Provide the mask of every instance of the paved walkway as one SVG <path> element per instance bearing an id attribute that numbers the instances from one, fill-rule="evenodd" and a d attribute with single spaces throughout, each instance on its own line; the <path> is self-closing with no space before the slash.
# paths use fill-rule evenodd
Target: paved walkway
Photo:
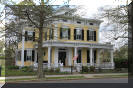
<path id="1" fill-rule="evenodd" d="M 61 77 L 74 76 L 84 76 L 86 78 L 94 78 L 94 76 L 98 76 L 111 75 L 116 75 L 129 74 L 127 73 L 101 73 L 97 74 L 77 74 L 63 75 L 46 75 L 46 77 Z M 7 79 L 14 79 L 27 78 L 36 78 L 36 76 L 15 76 L 11 77 L 6 77 L 6 80 Z M 0 77 L 0 80 L 4 80 L 5 79 L 5 77 Z"/>

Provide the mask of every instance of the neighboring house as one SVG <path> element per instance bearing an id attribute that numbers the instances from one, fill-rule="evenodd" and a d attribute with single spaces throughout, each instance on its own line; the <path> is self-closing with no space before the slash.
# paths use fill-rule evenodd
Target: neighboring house
<path id="1" fill-rule="evenodd" d="M 67 16 L 60 18 L 58 18 L 58 21 L 53 22 L 52 26 L 53 28 L 45 30 L 44 31 L 44 35 L 43 48 L 42 52 L 44 52 L 44 59 L 43 64 L 44 62 L 44 67 L 53 68 L 58 68 L 58 67 L 62 68 L 62 71 L 69 70 L 70 70 L 70 66 L 76 66 L 79 72 L 81 68 L 83 66 L 88 66 L 88 69 L 90 66 L 94 66 L 97 68 L 102 67 L 100 68 L 107 69 L 114 69 L 113 54 L 113 45 L 109 44 L 100 44 L 99 41 L 99 26 L 102 21 L 101 20 L 93 19 L 79 18 Z M 35 30 L 34 32 L 34 28 L 25 26 L 23 29 L 23 33 L 25 33 L 26 37 L 22 37 L 22 41 L 18 43 L 18 49 L 16 52 L 16 57 L 17 55 L 16 61 L 16 65 L 21 66 L 33 66 L 37 67 L 38 63 L 37 44 L 37 42 L 35 42 L 35 38 L 38 37 L 38 32 Z M 106 62 L 104 62 L 101 60 L 100 59 L 100 52 L 104 50 L 108 50 L 110 53 L 110 60 Z M 78 56 L 77 60 L 73 61 L 74 56 Z"/>

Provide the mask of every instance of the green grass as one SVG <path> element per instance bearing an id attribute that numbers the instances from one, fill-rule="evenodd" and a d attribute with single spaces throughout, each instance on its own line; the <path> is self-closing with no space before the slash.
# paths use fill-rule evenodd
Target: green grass
<path id="1" fill-rule="evenodd" d="M 68 76 L 64 77 L 47 77 L 40 80 L 41 79 L 35 78 L 28 78 L 14 79 L 7 79 L 6 82 L 13 82 L 26 81 L 42 81 L 49 80 L 53 80 L 57 79 L 55 80 L 60 79 L 66 80 L 71 79 L 84 79 L 86 77 L 82 76 Z M 1 81 L 1 80 L 0 79 L 0 81 Z"/>
<path id="2" fill-rule="evenodd" d="M 6 70 L 6 76 L 33 76 L 37 75 L 37 72 L 36 71 L 30 72 L 25 72 L 21 70 Z M 71 73 L 65 72 L 46 72 L 43 74 L 48 75 L 66 75 Z"/>
<path id="3" fill-rule="evenodd" d="M 100 78 L 119 78 L 128 77 L 128 74 L 121 74 L 117 75 L 104 75 L 100 76 L 102 75 L 95 76 L 93 77 Z"/>
<path id="4" fill-rule="evenodd" d="M 20 70 L 6 70 L 6 76 L 32 76 L 36 75 L 36 72 L 24 72 Z"/>
<path id="5" fill-rule="evenodd" d="M 82 79 L 86 77 L 83 76 L 67 76 L 63 77 L 48 77 L 45 79 Z"/>
<path id="6" fill-rule="evenodd" d="M 5 66 L 2 66 L 1 76 L 4 77 L 5 75 Z"/>
<path id="7" fill-rule="evenodd" d="M 2 77 L 5 76 L 5 60 L 4 59 L 0 59 L 0 66 L 2 67 L 1 71 L 1 75 Z"/>

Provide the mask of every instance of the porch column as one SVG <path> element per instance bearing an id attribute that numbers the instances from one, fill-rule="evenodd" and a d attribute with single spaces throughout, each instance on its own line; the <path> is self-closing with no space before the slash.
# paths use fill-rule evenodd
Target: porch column
<path id="1" fill-rule="evenodd" d="M 51 60 L 51 46 L 48 46 L 48 68 L 50 68 Z"/>
<path id="2" fill-rule="evenodd" d="M 97 49 L 97 64 L 99 68 L 100 66 L 100 49 Z"/>
<path id="3" fill-rule="evenodd" d="M 72 64 L 72 48 L 69 48 L 68 51 L 68 66 L 71 66 Z"/>
<path id="4" fill-rule="evenodd" d="M 111 60 L 112 68 L 114 68 L 114 64 L 113 55 L 113 50 L 112 48 L 110 52 L 111 56 Z"/>
<path id="5" fill-rule="evenodd" d="M 58 48 L 55 48 L 55 52 L 53 53 L 55 53 L 54 60 L 54 65 L 56 69 L 58 66 Z"/>
<path id="6" fill-rule="evenodd" d="M 77 56 L 77 47 L 75 47 L 74 50 L 74 56 Z M 76 67 L 77 61 L 77 60 L 74 60 L 74 64 Z"/>
<path id="7" fill-rule="evenodd" d="M 21 67 L 25 66 L 24 65 L 24 48 L 25 40 L 24 33 L 25 35 L 25 30 L 23 30 L 22 33 L 23 33 L 22 40 L 22 44 L 21 57 Z"/>
<path id="8" fill-rule="evenodd" d="M 91 48 L 90 48 L 90 66 L 93 66 L 93 59 L 92 61 L 93 57 L 92 59 L 92 53 L 93 49 Z"/>

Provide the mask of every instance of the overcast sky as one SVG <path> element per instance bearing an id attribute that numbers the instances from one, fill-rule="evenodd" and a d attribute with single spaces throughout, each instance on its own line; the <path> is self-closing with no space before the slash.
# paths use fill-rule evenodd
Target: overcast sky
<path id="1" fill-rule="evenodd" d="M 113 6 L 120 5 L 126 5 L 127 4 L 127 0 L 70 0 L 69 4 L 72 5 L 82 5 L 81 10 L 79 10 L 79 14 L 84 15 L 83 17 L 88 18 L 93 18 L 95 13 L 96 15 L 98 12 L 98 8 L 104 6 L 109 5 Z M 64 3 L 62 2 L 67 0 L 52 0 L 54 2 L 50 2 L 54 5 L 61 5 Z M 100 38 L 100 42 L 102 42 L 102 40 L 106 40 L 101 36 L 102 33 L 100 33 Z M 103 28 L 104 22 L 100 25 L 100 30 Z M 12 1 L 19 2 L 24 0 L 14 0 Z M 132 1 L 128 0 L 128 4 Z M 39 1 L 37 0 L 32 0 L 35 1 Z"/>

